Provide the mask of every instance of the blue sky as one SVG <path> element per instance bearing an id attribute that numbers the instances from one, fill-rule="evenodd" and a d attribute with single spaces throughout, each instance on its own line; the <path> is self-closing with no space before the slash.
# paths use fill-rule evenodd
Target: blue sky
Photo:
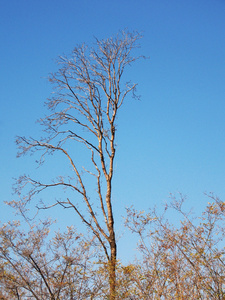
<path id="1" fill-rule="evenodd" d="M 76 45 L 84 42 L 91 45 L 94 35 L 100 39 L 108 37 L 123 29 L 143 31 L 144 37 L 141 42 L 141 52 L 151 59 L 144 61 L 140 61 L 127 72 L 127 79 L 138 83 L 138 92 L 141 96 L 141 101 L 127 100 L 121 111 L 118 121 L 118 147 L 114 185 L 114 203 L 119 235 L 124 233 L 120 216 L 125 214 L 124 207 L 134 204 L 137 209 L 145 209 L 156 205 L 160 206 L 169 198 L 169 194 L 180 192 L 188 196 L 187 206 L 199 211 L 204 207 L 207 200 L 203 192 L 213 192 L 224 200 L 225 196 L 225 32 L 225 0 L 145 0 L 124 0 L 120 1 L 92 0 L 81 1 L 75 0 L 54 1 L 14 0 L 6 1 L 0 0 L 0 55 L 1 59 L 0 138 L 1 142 L 0 153 L 1 176 L 0 217 L 3 222 L 13 217 L 12 212 L 3 205 L 3 201 L 12 199 L 12 178 L 28 172 L 32 173 L 35 167 L 31 158 L 16 159 L 16 146 L 14 142 L 16 135 L 39 136 L 41 131 L 35 121 L 46 113 L 43 103 L 49 96 L 52 90 L 46 79 L 50 72 L 57 70 L 55 59 L 63 53 L 69 54 Z M 124 237 L 121 242 L 121 249 L 126 246 Z"/>

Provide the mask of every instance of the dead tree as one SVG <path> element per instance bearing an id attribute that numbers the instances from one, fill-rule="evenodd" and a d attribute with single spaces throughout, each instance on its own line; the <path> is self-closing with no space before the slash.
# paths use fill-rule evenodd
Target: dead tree
<path id="1" fill-rule="evenodd" d="M 45 126 L 46 136 L 40 139 L 19 137 L 17 141 L 19 148 L 19 156 L 28 152 L 43 150 L 40 160 L 41 164 L 47 154 L 61 153 L 68 161 L 73 170 L 74 178 L 59 178 L 52 183 L 45 183 L 27 176 L 19 177 L 17 193 L 21 193 L 21 188 L 28 183 L 32 186 L 31 190 L 22 200 L 23 205 L 30 201 L 36 194 L 46 189 L 59 186 L 70 188 L 80 196 L 88 209 L 85 214 L 78 206 L 77 201 L 69 197 L 62 200 L 57 200 L 51 205 L 44 204 L 43 208 L 48 208 L 59 205 L 65 208 L 72 208 L 97 238 L 104 251 L 108 263 L 110 292 L 110 299 L 116 299 L 116 272 L 117 246 L 114 225 L 114 216 L 112 206 L 112 182 L 114 170 L 114 164 L 116 149 L 115 141 L 117 128 L 116 123 L 118 112 L 128 94 L 136 97 L 135 93 L 136 85 L 124 80 L 124 72 L 126 68 L 142 56 L 132 56 L 132 50 L 140 46 L 136 43 L 142 36 L 138 33 L 121 32 L 114 37 L 103 40 L 97 39 L 93 47 L 79 46 L 74 49 L 70 57 L 62 56 L 58 59 L 59 70 L 50 76 L 49 80 L 54 86 L 53 96 L 46 101 L 51 113 L 40 121 Z M 80 142 L 89 152 L 89 162 L 88 167 L 81 170 L 71 150 L 73 142 Z M 91 192 L 85 182 L 84 171 L 94 179 L 97 186 L 97 205 L 91 198 Z M 70 146 L 66 148 L 68 142 Z"/>

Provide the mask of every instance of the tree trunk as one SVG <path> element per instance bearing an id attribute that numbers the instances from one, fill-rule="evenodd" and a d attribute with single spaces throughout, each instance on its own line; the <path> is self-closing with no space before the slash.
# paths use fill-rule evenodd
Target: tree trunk
<path id="1" fill-rule="evenodd" d="M 116 298 L 116 264 L 117 252 L 115 238 L 115 234 L 113 234 L 113 240 L 110 244 L 111 251 L 111 255 L 109 263 L 109 277 L 110 291 L 110 295 L 109 299 L 111 300 L 115 300 Z"/>

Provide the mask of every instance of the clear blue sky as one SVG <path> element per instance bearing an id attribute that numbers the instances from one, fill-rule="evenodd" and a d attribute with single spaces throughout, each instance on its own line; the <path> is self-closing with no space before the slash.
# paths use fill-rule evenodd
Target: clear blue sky
<path id="1" fill-rule="evenodd" d="M 160 207 L 168 198 L 170 193 L 183 192 L 188 198 L 188 205 L 200 211 L 207 201 L 203 192 L 214 192 L 225 201 L 225 0 L 138 0 L 117 0 L 113 1 L 99 0 L 53 0 L 38 1 L 30 0 L 14 0 L 6 1 L 0 0 L 0 65 L 1 85 L 0 108 L 0 174 L 1 178 L 0 217 L 3 221 L 13 217 L 10 211 L 3 205 L 3 201 L 12 199 L 12 178 L 27 172 L 31 173 L 35 165 L 30 158 L 16 159 L 16 147 L 14 140 L 16 135 L 39 136 L 39 127 L 34 121 L 46 113 L 43 104 L 52 91 L 46 79 L 49 73 L 56 70 L 55 58 L 62 53 L 69 54 L 76 45 L 83 42 L 93 43 L 93 35 L 101 39 L 112 35 L 125 28 L 143 31 L 142 53 L 151 59 L 137 63 L 127 74 L 127 78 L 139 83 L 138 90 L 142 97 L 140 103 L 128 99 L 123 108 L 118 121 L 118 147 L 114 185 L 114 206 L 119 225 L 121 215 L 125 214 L 124 207 L 134 204 L 137 209 L 146 209 L 156 204 Z M 123 233 L 123 227 L 118 225 L 119 234 Z M 125 247 L 125 242 L 121 241 L 121 248 Z"/>

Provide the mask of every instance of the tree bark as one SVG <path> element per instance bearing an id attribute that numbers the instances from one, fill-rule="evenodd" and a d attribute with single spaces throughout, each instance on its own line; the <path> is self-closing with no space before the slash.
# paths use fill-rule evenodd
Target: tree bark
<path id="1" fill-rule="evenodd" d="M 110 300 L 112 300 L 116 299 L 116 267 L 117 249 L 115 239 L 115 235 L 114 233 L 113 240 L 110 244 L 111 251 L 111 255 L 109 265 L 109 275 L 110 293 Z"/>

